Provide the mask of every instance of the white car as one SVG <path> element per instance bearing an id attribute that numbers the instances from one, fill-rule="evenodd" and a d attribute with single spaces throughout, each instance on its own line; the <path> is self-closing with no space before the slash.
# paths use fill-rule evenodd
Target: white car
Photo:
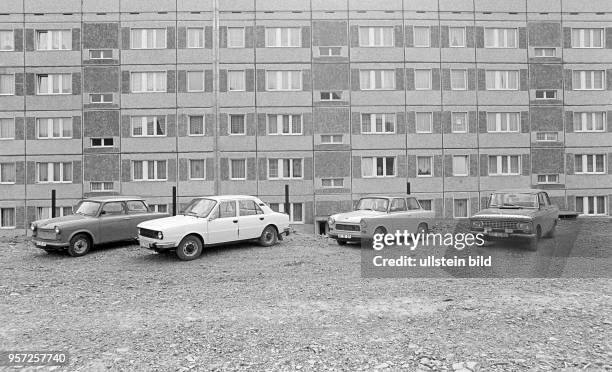
<path id="1" fill-rule="evenodd" d="M 261 245 L 268 246 L 276 244 L 278 240 L 282 240 L 283 235 L 289 235 L 289 215 L 275 212 L 258 198 L 252 196 L 236 195 L 221 195 L 223 196 L 200 197 L 192 200 L 180 215 L 144 222 L 138 225 L 138 237 L 140 246 L 159 252 L 174 249 L 181 260 L 192 260 L 200 256 L 204 246 L 216 245 L 225 243 L 248 240 L 258 240 Z"/>

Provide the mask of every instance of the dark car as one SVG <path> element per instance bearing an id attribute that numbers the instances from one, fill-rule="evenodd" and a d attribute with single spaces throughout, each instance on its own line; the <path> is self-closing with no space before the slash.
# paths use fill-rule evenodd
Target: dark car
<path id="1" fill-rule="evenodd" d="M 74 207 L 74 214 L 62 217 L 34 221 L 31 226 L 35 246 L 46 251 L 67 250 L 72 257 L 82 256 L 88 253 L 94 244 L 97 244 L 136 239 L 138 235 L 137 225 L 142 222 L 169 216 L 165 213 L 150 212 L 147 204 L 142 198 L 136 197 L 110 196 L 112 197 L 98 197 L 82 200 Z"/>

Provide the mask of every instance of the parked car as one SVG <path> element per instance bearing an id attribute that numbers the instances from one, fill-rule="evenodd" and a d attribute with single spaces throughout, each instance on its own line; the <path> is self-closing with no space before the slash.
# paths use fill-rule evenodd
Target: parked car
<path id="1" fill-rule="evenodd" d="M 147 204 L 142 198 L 136 197 L 110 196 L 108 197 L 96 197 L 83 200 L 76 204 L 73 215 L 34 221 L 31 226 L 35 246 L 46 251 L 65 250 L 73 257 L 82 256 L 88 253 L 94 244 L 137 239 L 137 225 L 142 222 L 169 216 L 165 213 L 150 212 Z"/>
<path id="2" fill-rule="evenodd" d="M 496 191 L 490 195 L 487 208 L 478 212 L 470 220 L 471 229 L 473 233 L 483 234 L 485 240 L 515 239 L 527 240 L 531 250 L 537 250 L 539 239 L 543 237 L 549 238 L 553 237 L 559 218 L 559 208 L 552 204 L 548 195 L 545 191 L 536 189 L 509 189 Z"/>
<path id="3" fill-rule="evenodd" d="M 410 232 L 426 232 L 429 228 L 427 220 L 434 217 L 434 212 L 423 209 L 416 197 L 392 196 L 370 196 L 359 199 L 354 211 L 350 212 L 331 215 L 328 219 L 328 236 L 336 240 L 339 245 L 344 245 L 348 242 L 359 242 L 363 239 L 370 238 L 375 234 L 381 233 L 383 234 L 396 229 L 406 230 Z"/>
<path id="4" fill-rule="evenodd" d="M 258 198 L 252 196 L 236 195 L 223 195 L 221 196 L 200 197 L 192 200 L 182 213 L 176 216 L 145 222 L 138 225 L 138 239 L 142 247 L 158 252 L 170 250 L 175 250 L 178 257 L 182 260 L 192 260 L 200 256 L 204 246 L 209 246 L 247 240 L 257 240 L 262 246 L 270 246 L 276 244 L 278 240 L 289 234 L 289 215 L 275 212 Z"/>

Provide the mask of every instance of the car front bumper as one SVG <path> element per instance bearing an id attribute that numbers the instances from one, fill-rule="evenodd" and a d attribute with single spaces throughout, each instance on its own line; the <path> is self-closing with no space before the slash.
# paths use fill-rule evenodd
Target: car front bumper
<path id="1" fill-rule="evenodd" d="M 362 235 L 360 231 L 347 231 L 337 230 L 333 230 L 329 232 L 328 231 L 328 236 L 333 239 L 346 241 L 351 242 L 360 242 L 362 239 Z"/>
<path id="2" fill-rule="evenodd" d="M 37 238 L 36 237 L 32 239 L 33 244 L 38 248 L 45 249 L 61 249 L 69 247 L 69 243 L 56 240 L 49 240 Z"/>
<path id="3" fill-rule="evenodd" d="M 482 234 L 485 239 L 493 240 L 500 239 L 531 239 L 536 237 L 535 233 L 516 232 L 494 231 L 489 231 L 485 232 L 484 230 L 477 230 L 471 229 L 471 233 L 475 235 L 478 234 Z"/>
<path id="4" fill-rule="evenodd" d="M 176 248 L 177 244 L 173 242 L 166 242 L 162 241 L 141 236 L 138 236 L 139 245 L 144 248 L 156 251 L 168 250 Z"/>

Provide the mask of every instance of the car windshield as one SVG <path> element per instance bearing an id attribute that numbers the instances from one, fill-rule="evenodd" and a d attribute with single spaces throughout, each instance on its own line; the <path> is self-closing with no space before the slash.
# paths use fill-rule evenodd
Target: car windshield
<path id="1" fill-rule="evenodd" d="M 86 215 L 91 216 L 95 216 L 99 210 L 100 204 L 99 202 L 87 201 L 80 201 L 75 208 L 75 210 L 74 214 Z"/>
<path id="2" fill-rule="evenodd" d="M 530 193 L 495 193 L 491 195 L 489 207 L 494 208 L 538 208 L 537 199 L 537 195 Z"/>
<path id="3" fill-rule="evenodd" d="M 193 199 L 185 209 L 183 212 L 184 215 L 189 215 L 201 217 L 206 217 L 211 211 L 216 204 L 215 200 L 203 198 L 199 198 L 197 199 Z"/>
<path id="4" fill-rule="evenodd" d="M 359 202 L 356 209 L 359 210 L 370 210 L 382 212 L 386 212 L 389 203 L 388 199 L 382 198 L 362 198 Z"/>

